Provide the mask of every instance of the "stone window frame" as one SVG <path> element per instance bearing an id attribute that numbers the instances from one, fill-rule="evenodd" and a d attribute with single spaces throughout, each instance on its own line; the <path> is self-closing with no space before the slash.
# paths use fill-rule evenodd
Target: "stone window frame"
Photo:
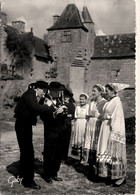
<path id="1" fill-rule="evenodd" d="M 64 30 L 62 36 L 62 42 L 71 42 L 71 30 Z"/>
<path id="2" fill-rule="evenodd" d="M 50 71 L 46 71 L 45 74 L 45 78 L 47 79 L 51 77 L 50 75 Z"/>

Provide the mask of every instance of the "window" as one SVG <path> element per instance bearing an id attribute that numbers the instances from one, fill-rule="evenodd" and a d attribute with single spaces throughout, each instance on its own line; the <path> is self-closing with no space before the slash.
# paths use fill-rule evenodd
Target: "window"
<path id="1" fill-rule="evenodd" d="M 8 72 L 7 64 L 2 64 L 1 67 L 1 73 L 3 74 L 7 74 Z"/>
<path id="2" fill-rule="evenodd" d="M 8 74 L 13 75 L 15 75 L 15 65 L 10 64 L 12 65 L 9 66 L 8 73 Z"/>
<path id="3" fill-rule="evenodd" d="M 33 70 L 32 67 L 30 72 L 31 78 L 33 75 Z"/>
<path id="4" fill-rule="evenodd" d="M 45 73 L 45 78 L 50 78 L 50 73 L 51 72 L 47 71 Z"/>
<path id="5" fill-rule="evenodd" d="M 55 68 L 50 68 L 50 70 L 45 72 L 45 78 L 56 78 L 58 73 L 57 74 L 57 69 Z"/>
<path id="6" fill-rule="evenodd" d="M 51 68 L 50 70 L 50 74 L 51 78 L 56 78 L 57 76 L 57 69 L 55 68 Z"/>
<path id="7" fill-rule="evenodd" d="M 62 42 L 71 42 L 71 31 L 63 31 L 62 40 Z"/>

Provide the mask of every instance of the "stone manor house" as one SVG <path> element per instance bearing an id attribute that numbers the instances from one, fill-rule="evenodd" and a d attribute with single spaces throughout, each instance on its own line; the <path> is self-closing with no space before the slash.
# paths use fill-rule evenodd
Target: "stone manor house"
<path id="1" fill-rule="evenodd" d="M 1 11 L 0 12 L 0 71 L 1 85 L 16 85 L 20 86 L 24 90 L 28 83 L 38 79 L 42 79 L 48 82 L 53 81 L 58 81 L 70 86 L 74 94 L 75 99 L 78 100 L 78 97 L 81 92 L 87 92 L 90 96 L 93 85 L 99 83 L 104 85 L 110 82 L 125 83 L 130 85 L 130 87 L 119 93 L 124 106 L 125 113 L 125 117 L 130 117 L 135 115 L 135 33 L 121 34 L 107 35 L 97 36 L 95 30 L 95 25 L 86 6 L 84 6 L 82 12 L 79 11 L 75 4 L 68 4 L 60 16 L 56 15 L 53 16 L 53 25 L 47 29 L 47 33 L 44 34 L 44 40 L 34 36 L 32 28 L 30 33 L 25 32 L 25 23 L 21 21 L 16 21 L 12 22 L 12 26 L 7 26 L 7 14 Z M 19 52 L 14 51 L 14 44 L 11 49 L 13 35 L 13 38 L 15 33 L 21 39 L 21 45 L 23 45 L 22 40 L 26 40 L 26 44 L 24 48 L 28 45 L 33 47 L 28 47 L 29 53 L 24 52 L 28 57 L 29 61 L 25 61 L 24 65 L 20 67 L 20 57 L 22 60 L 22 55 L 18 56 Z"/>

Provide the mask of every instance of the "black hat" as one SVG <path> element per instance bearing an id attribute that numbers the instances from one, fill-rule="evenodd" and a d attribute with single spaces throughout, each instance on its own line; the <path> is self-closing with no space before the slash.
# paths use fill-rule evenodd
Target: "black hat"
<path id="1" fill-rule="evenodd" d="M 41 89 L 48 89 L 48 83 L 42 80 L 39 80 L 34 83 L 29 84 L 29 87 L 27 88 L 32 88 L 33 86 Z"/>
<path id="2" fill-rule="evenodd" d="M 58 82 L 52 82 L 49 84 L 49 88 L 50 90 L 59 91 L 63 91 L 65 88 L 66 87 L 62 84 Z"/>
<path id="3" fill-rule="evenodd" d="M 69 90 L 66 88 L 65 88 L 64 92 L 64 96 L 66 96 L 73 97 L 73 93 Z"/>

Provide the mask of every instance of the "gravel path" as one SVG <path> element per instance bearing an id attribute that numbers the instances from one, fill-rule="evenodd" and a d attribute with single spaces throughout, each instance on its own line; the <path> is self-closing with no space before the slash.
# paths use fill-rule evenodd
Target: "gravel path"
<path id="1" fill-rule="evenodd" d="M 127 148 L 128 167 L 127 180 L 127 184 L 118 188 L 114 188 L 106 185 L 102 181 L 98 182 L 93 182 L 87 179 L 87 167 L 80 165 L 75 165 L 76 158 L 70 154 L 69 157 L 69 164 L 61 164 L 60 170 L 58 175 L 63 178 L 63 182 L 58 182 L 54 181 L 53 184 L 48 184 L 42 179 L 40 175 L 43 171 L 42 162 L 43 140 L 43 124 L 38 124 L 33 130 L 34 135 L 33 139 L 35 152 L 35 181 L 42 187 L 40 191 L 29 189 L 30 188 L 25 188 L 17 182 L 13 183 L 13 185 L 11 188 L 11 181 L 15 180 L 14 174 L 18 173 L 19 163 L 19 150 L 14 129 L 14 123 L 9 121 L 9 125 L 7 131 L 2 131 L 1 136 L 1 162 L 0 166 L 1 176 L 1 194 L 2 195 L 34 194 L 33 195 L 37 194 L 58 195 L 68 194 L 73 195 L 85 195 L 89 194 L 94 195 L 98 194 L 99 195 L 105 195 L 134 194 L 135 186 L 135 179 L 134 181 L 135 175 L 135 146 L 130 144 Z M 7 182 L 10 177 L 10 184 Z"/>

